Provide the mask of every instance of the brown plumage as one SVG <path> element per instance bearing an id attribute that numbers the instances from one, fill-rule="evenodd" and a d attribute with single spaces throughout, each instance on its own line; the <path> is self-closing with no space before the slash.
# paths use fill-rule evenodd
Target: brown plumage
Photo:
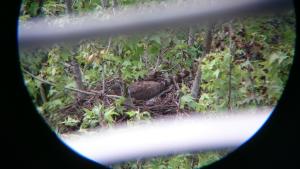
<path id="1" fill-rule="evenodd" d="M 172 77 L 167 77 L 163 78 L 160 72 L 156 72 L 150 75 L 142 81 L 138 81 L 133 83 L 129 86 L 128 87 L 128 95 L 136 100 L 148 100 L 158 95 L 163 91 L 166 90 L 169 85 L 173 82 L 172 79 L 173 79 L 177 82 L 179 82 L 189 74 L 189 72 L 185 70 L 183 70 L 183 71 Z M 120 95 L 121 93 L 121 85 L 116 83 L 112 86 L 111 87 L 111 94 L 115 94 Z"/>
<path id="2" fill-rule="evenodd" d="M 169 77 L 165 79 L 162 79 L 162 77 L 158 77 L 162 74 L 160 72 L 156 72 L 153 76 L 148 76 L 151 78 L 147 78 L 149 79 L 143 81 L 139 81 L 135 82 L 128 87 L 129 96 L 137 100 L 148 100 L 158 95 L 163 91 L 166 90 L 169 85 L 171 85 L 172 82 L 172 77 Z M 181 70 L 183 71 L 179 73 L 175 76 L 173 78 L 176 82 L 179 82 L 184 78 L 189 75 L 189 72 L 185 70 Z M 155 79 L 160 80 L 158 81 L 154 81 Z"/>
<path id="3" fill-rule="evenodd" d="M 149 81 L 139 81 L 135 82 L 128 87 L 128 91 L 131 97 L 138 100 L 147 100 L 152 98 L 156 96 L 166 88 L 166 84 L 162 83 L 163 82 Z"/>

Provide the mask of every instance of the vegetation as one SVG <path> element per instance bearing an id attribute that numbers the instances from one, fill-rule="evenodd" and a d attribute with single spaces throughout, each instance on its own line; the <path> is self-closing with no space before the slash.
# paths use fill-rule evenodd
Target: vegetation
<path id="1" fill-rule="evenodd" d="M 293 60 L 295 40 L 295 16 L 294 11 L 288 11 L 284 13 L 258 17 L 236 17 L 229 21 L 220 21 L 204 25 L 200 24 L 189 27 L 170 28 L 144 35 L 122 36 L 105 39 L 79 41 L 76 45 L 63 44 L 54 45 L 46 49 L 38 49 L 34 51 L 20 51 L 20 58 L 24 75 L 24 81 L 27 86 L 33 101 L 40 113 L 54 130 L 59 134 L 90 128 L 100 127 L 104 128 L 113 126 L 120 123 L 125 123 L 129 125 L 133 122 L 143 120 L 150 121 L 161 116 L 187 114 L 191 112 L 214 112 L 241 108 L 263 106 L 275 106 L 285 86 Z M 83 13 L 89 11 L 97 11 L 109 8 L 121 8 L 131 4 L 144 3 L 152 0 L 122 0 L 24 0 L 22 6 L 20 14 L 20 21 L 24 22 L 36 17 L 60 16 L 69 13 Z M 193 154 L 186 154 L 125 163 L 113 166 L 117 168 L 190 168 L 201 167 L 221 158 L 229 151 L 225 150 Z M 162 83 L 168 82 L 156 96 L 147 100 L 134 100 L 128 90 L 134 82 L 151 81 Z"/>

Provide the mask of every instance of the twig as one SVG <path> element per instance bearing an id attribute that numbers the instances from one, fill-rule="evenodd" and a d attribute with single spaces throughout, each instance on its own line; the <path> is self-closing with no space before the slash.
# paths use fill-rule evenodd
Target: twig
<path id="1" fill-rule="evenodd" d="M 102 90 L 104 94 L 105 92 L 105 62 L 103 62 L 102 67 Z"/>
<path id="2" fill-rule="evenodd" d="M 112 38 L 110 37 L 109 39 L 107 48 L 105 52 L 106 54 L 109 50 L 111 45 L 111 42 Z"/>
<path id="3" fill-rule="evenodd" d="M 179 65 L 179 63 L 177 63 L 177 64 L 166 70 L 161 70 L 161 72 L 169 72 L 170 71 Z"/>
<path id="4" fill-rule="evenodd" d="M 121 98 L 123 96 L 113 95 L 104 95 L 111 98 Z"/>
<path id="5" fill-rule="evenodd" d="M 155 72 L 160 64 L 161 60 L 161 54 L 159 54 L 157 58 L 157 60 L 154 68 L 154 72 Z"/>
<path id="6" fill-rule="evenodd" d="M 190 47 L 194 45 L 195 37 L 194 38 L 195 34 L 194 36 L 195 32 L 195 31 L 192 26 L 190 28 L 189 26 L 188 39 L 188 46 Z"/>
<path id="7" fill-rule="evenodd" d="M 180 90 L 178 83 L 177 84 L 176 80 L 174 75 L 172 78 L 172 80 L 176 88 L 176 90 Z"/>
<path id="8" fill-rule="evenodd" d="M 101 91 L 100 92 L 95 90 L 90 90 L 90 91 L 100 95 L 101 95 L 105 94 Z"/>
<path id="9" fill-rule="evenodd" d="M 191 94 L 193 98 L 198 98 L 198 97 L 201 93 L 200 89 L 202 76 L 202 72 L 201 67 L 202 63 L 202 59 L 207 56 L 210 52 L 212 44 L 213 38 L 212 32 L 214 28 L 215 23 L 209 23 L 207 28 L 205 40 L 205 48 L 204 52 L 203 52 L 201 57 L 199 57 L 198 65 L 196 74 L 191 88 Z"/>
<path id="10" fill-rule="evenodd" d="M 231 111 L 232 107 L 231 106 L 232 84 L 232 71 L 233 67 L 232 62 L 233 56 L 235 53 L 235 48 L 234 43 L 232 39 L 232 37 L 234 34 L 233 28 L 232 27 L 232 23 L 230 23 L 229 28 L 229 40 L 230 56 L 229 65 L 228 78 L 229 76 L 228 81 L 228 99 L 227 106 L 229 111 Z"/>
<path id="11" fill-rule="evenodd" d="M 255 81 L 250 70 L 253 69 L 254 69 L 254 68 L 251 64 L 247 66 L 247 69 L 250 82 L 252 87 L 251 86 L 252 92 L 251 90 L 253 98 L 253 99 L 257 107 L 258 106 L 259 106 L 256 95 L 255 86 Z M 250 43 L 253 44 L 254 42 L 254 37 Z M 247 58 L 247 62 L 248 61 L 250 62 L 249 58 Z"/>
<path id="12" fill-rule="evenodd" d="M 105 62 L 103 62 L 102 67 L 102 88 L 104 94 L 105 92 L 105 69 L 106 65 L 105 67 Z M 105 54 L 107 54 L 110 48 L 111 44 L 111 37 L 109 37 L 108 45 L 106 49 Z"/>
<path id="13" fill-rule="evenodd" d="M 168 92 L 172 89 L 173 86 L 171 85 L 169 88 L 163 91 L 156 96 L 156 97 L 160 97 L 162 95 Z"/>
<path id="14" fill-rule="evenodd" d="M 64 89 L 71 90 L 77 92 L 86 94 L 91 95 L 96 95 L 96 93 L 85 91 L 73 88 L 68 87 L 64 87 Z"/>
<path id="15" fill-rule="evenodd" d="M 34 75 L 28 71 L 23 69 L 23 71 L 32 77 L 44 83 L 49 85 L 54 86 L 55 86 L 56 88 L 57 84 L 53 83 L 38 77 Z M 77 92 L 86 94 L 91 95 L 95 95 L 99 93 L 85 91 L 73 88 L 68 87 L 64 87 L 64 89 L 65 89 Z"/>
<path id="16" fill-rule="evenodd" d="M 259 106 L 257 99 L 255 88 L 255 81 L 250 70 L 251 70 L 251 65 L 248 65 L 247 69 L 248 73 L 248 77 L 250 81 L 251 85 L 252 92 L 251 90 L 252 93 L 252 96 L 256 106 Z M 249 58 L 247 58 L 247 62 L 248 61 L 250 62 Z M 253 67 L 252 68 L 253 70 Z"/>
<path id="17" fill-rule="evenodd" d="M 161 63 L 162 59 L 162 57 L 167 51 L 171 49 L 171 47 L 168 47 L 166 48 L 162 51 L 160 53 L 157 58 L 156 64 L 154 70 L 155 71 L 156 71 L 158 67 Z"/>
<path id="18" fill-rule="evenodd" d="M 175 105 L 154 105 L 156 106 L 147 107 L 148 109 L 154 111 L 155 110 L 168 109 L 174 107 L 174 108 L 178 106 Z"/>
<path id="19" fill-rule="evenodd" d="M 177 107 L 179 107 L 179 103 L 175 101 L 174 102 Z"/>
<path id="20" fill-rule="evenodd" d="M 28 71 L 24 69 L 23 70 L 23 71 L 32 77 L 42 82 L 50 85 L 55 86 L 55 84 L 43 79 L 38 77 L 34 75 Z"/>
<path id="21" fill-rule="evenodd" d="M 92 92 L 96 94 L 102 95 L 112 98 L 120 98 L 123 96 L 113 95 L 105 95 L 103 94 L 105 93 L 94 90 L 89 90 Z"/>

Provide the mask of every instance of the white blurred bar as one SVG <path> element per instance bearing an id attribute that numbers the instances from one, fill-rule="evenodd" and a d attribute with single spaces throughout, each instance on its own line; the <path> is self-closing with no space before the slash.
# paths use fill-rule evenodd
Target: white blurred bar
<path id="1" fill-rule="evenodd" d="M 46 45 L 50 45 L 58 42 L 75 41 L 92 38 L 112 36 L 123 34 L 134 34 L 138 32 L 143 32 L 155 29 L 167 27 L 175 27 L 179 25 L 194 24 L 202 24 L 209 21 L 218 20 L 237 16 L 250 15 L 258 15 L 264 13 L 273 13 L 287 9 L 291 9 L 293 6 L 292 0 L 180 0 L 169 1 L 147 6 L 141 6 L 118 10 L 112 14 L 112 11 L 107 11 L 87 14 L 83 16 L 67 16 L 55 18 L 44 18 L 26 22 L 24 23 L 20 22 L 19 31 L 19 44 L 20 48 L 32 48 Z"/>
<path id="2" fill-rule="evenodd" d="M 260 109 L 241 111 L 237 113 L 225 114 L 216 116 L 204 116 L 194 115 L 188 118 L 159 120 L 148 124 L 142 124 L 129 127 L 122 126 L 112 129 L 89 132 L 73 136 L 62 137 L 64 142 L 74 150 L 80 154 L 90 159 L 103 164 L 111 164 L 124 161 L 157 156 L 161 155 L 176 154 L 186 152 L 205 151 L 226 148 L 235 148 L 247 141 L 264 123 L 268 118 L 272 110 L 270 107 L 264 109 Z"/>

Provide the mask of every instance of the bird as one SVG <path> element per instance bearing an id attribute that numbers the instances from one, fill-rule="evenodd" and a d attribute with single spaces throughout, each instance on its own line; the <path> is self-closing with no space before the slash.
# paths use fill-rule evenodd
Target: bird
<path id="1" fill-rule="evenodd" d="M 152 74 L 148 77 L 143 80 L 134 82 L 128 86 L 127 90 L 127 94 L 130 99 L 139 100 L 141 100 L 145 101 L 155 97 L 168 88 L 174 81 L 179 82 L 189 74 L 189 72 L 184 70 L 183 71 L 179 73 L 175 76 L 172 76 L 163 78 L 160 73 L 156 73 Z M 111 89 L 114 94 L 120 94 L 121 89 L 121 85 L 120 84 L 116 84 L 111 87 Z"/>
<path id="2" fill-rule="evenodd" d="M 128 88 L 128 93 L 130 97 L 135 99 L 138 100 L 148 100 L 158 95 L 165 90 L 175 81 L 175 82 L 179 82 L 184 78 L 189 75 L 189 72 L 183 69 L 182 71 L 175 76 L 164 78 L 158 76 L 162 75 L 158 73 L 154 73 L 154 75 L 157 80 L 158 81 L 153 80 L 153 78 L 149 78 L 146 80 L 141 81 L 137 81 L 131 84 Z"/>
<path id="3" fill-rule="evenodd" d="M 150 81 L 138 81 L 136 82 L 135 82 L 128 87 L 128 93 L 130 97 L 135 99 L 138 100 L 148 100 L 156 96 L 164 90 L 166 89 L 166 88 L 169 84 L 164 82 Z"/>

